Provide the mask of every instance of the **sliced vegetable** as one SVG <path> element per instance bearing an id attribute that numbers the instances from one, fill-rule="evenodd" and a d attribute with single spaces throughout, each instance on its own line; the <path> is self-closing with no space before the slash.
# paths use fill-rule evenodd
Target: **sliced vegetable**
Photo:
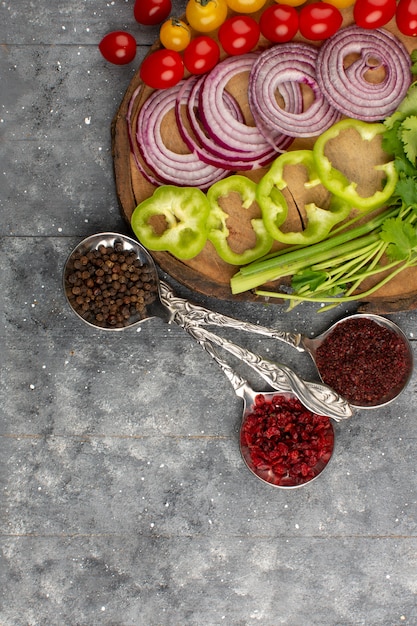
<path id="1" fill-rule="evenodd" d="M 225 170 L 212 165 L 203 165 L 197 154 L 183 150 L 175 152 L 166 145 L 163 139 L 161 128 L 165 117 L 171 112 L 175 111 L 178 95 L 183 85 L 182 81 L 179 84 L 169 89 L 152 93 L 141 108 L 133 127 L 131 115 L 134 108 L 135 100 L 140 92 L 140 87 L 133 95 L 128 110 L 127 117 L 131 147 L 138 168 L 147 180 L 155 185 L 172 184 L 180 186 L 195 186 L 205 190 L 212 184 L 228 174 Z M 149 170 L 143 167 L 142 160 L 146 164 Z"/>
<path id="2" fill-rule="evenodd" d="M 228 18 L 220 27 L 218 34 L 220 42 L 225 52 L 229 55 L 239 55 L 249 53 L 258 43 L 260 32 L 260 28 L 258 22 L 250 16 L 246 15 L 238 15 Z"/>
<path id="3" fill-rule="evenodd" d="M 305 38 L 313 41 L 318 40 L 323 40 L 333 36 L 338 31 L 342 24 L 343 20 L 342 14 L 336 6 L 327 2 L 319 1 L 303 6 L 299 15 L 299 28 L 300 32 Z"/>
<path id="4" fill-rule="evenodd" d="M 228 10 L 228 6 L 225 0 L 188 0 L 186 7 L 186 17 L 188 22 L 193 29 L 200 33 L 207 33 L 216 30 L 226 19 Z"/>
<path id="5" fill-rule="evenodd" d="M 385 132 L 385 125 L 376 123 L 371 124 L 351 119 L 344 119 L 329 129 L 316 140 L 313 150 L 317 171 L 322 183 L 329 191 L 356 208 L 364 212 L 368 212 L 387 203 L 394 191 L 398 179 L 393 160 L 377 165 L 372 165 L 371 168 L 383 172 L 386 178 L 383 188 L 376 191 L 371 196 L 365 197 L 359 194 L 357 190 L 357 181 L 349 181 L 344 174 L 333 166 L 330 160 L 326 155 L 326 145 L 345 131 L 351 129 L 355 130 L 363 141 L 368 142 Z"/>
<path id="6" fill-rule="evenodd" d="M 230 80 L 240 74 L 245 74 L 251 70 L 254 60 L 258 58 L 258 53 L 250 53 L 243 55 L 228 57 L 219 63 L 204 79 L 199 96 L 199 112 L 203 124 L 209 136 L 228 154 L 232 151 L 240 153 L 241 157 L 249 166 L 244 169 L 254 169 L 259 168 L 271 162 L 276 155 L 276 151 L 265 138 L 259 128 L 248 123 L 240 121 L 231 111 L 223 96 Z M 287 136 L 281 133 L 280 138 L 280 145 L 281 149 L 288 147 L 293 140 Z M 232 159 L 230 165 L 232 170 L 234 168 Z"/>
<path id="7" fill-rule="evenodd" d="M 155 190 L 152 196 L 138 205 L 132 214 L 131 221 L 132 228 L 141 243 L 150 250 L 159 251 L 168 251 L 178 258 L 184 260 L 191 259 L 201 252 L 207 240 L 207 220 L 209 212 L 209 203 L 204 193 L 198 189 L 185 187 L 181 188 L 174 186 L 161 186 Z"/>
<path id="8" fill-rule="evenodd" d="M 163 23 L 160 29 L 160 33 L 159 34 L 161 43 L 165 48 L 179 52 L 185 49 L 191 41 L 191 30 L 187 24 L 183 20 L 173 17 Z"/>
<path id="9" fill-rule="evenodd" d="M 242 208 L 249 209 L 256 199 L 256 183 L 241 175 L 233 175 L 211 186 L 207 193 L 207 197 L 210 205 L 210 212 L 208 220 L 208 238 L 214 246 L 219 256 L 225 261 L 233 265 L 243 265 L 253 261 L 269 252 L 273 242 L 273 238 L 268 232 L 261 218 L 255 218 L 250 221 L 256 236 L 256 242 L 254 246 L 241 253 L 237 253 L 232 249 L 228 240 L 230 231 L 227 225 L 228 213 L 222 209 L 219 203 L 220 199 L 228 196 L 233 193 L 237 193 L 241 197 Z"/>
<path id="10" fill-rule="evenodd" d="M 318 135 L 340 119 L 340 114 L 324 97 L 316 81 L 317 47 L 300 42 L 290 42 L 279 46 L 274 46 L 262 52 L 256 59 L 251 70 L 248 96 L 250 105 L 256 124 L 267 140 L 280 150 L 280 144 L 275 142 L 275 135 L 280 140 L 282 134 L 293 137 L 308 137 Z M 314 100 L 311 105 L 304 109 L 301 84 L 309 85 Z M 283 107 L 277 100 L 275 95 L 278 91 L 284 102 Z"/>
<path id="11" fill-rule="evenodd" d="M 404 97 L 411 82 L 410 65 L 410 56 L 404 45 L 391 33 L 383 29 L 367 30 L 352 25 L 341 30 L 332 37 L 324 42 L 320 49 L 317 61 L 317 82 L 327 100 L 344 115 L 370 122 L 382 120 L 393 112 Z M 372 76 L 382 70 L 384 75 L 380 82 L 371 82 Z M 358 58 L 346 66 L 345 62 L 350 55 Z"/>
<path id="12" fill-rule="evenodd" d="M 245 153 L 241 151 L 223 146 L 205 130 L 205 126 L 199 111 L 200 92 L 204 81 L 204 77 L 191 76 L 186 80 L 177 96 L 176 110 L 177 122 L 181 136 L 191 153 L 195 154 L 203 162 L 227 170 L 250 170 L 253 163 L 251 152 Z M 223 96 L 224 105 L 232 117 L 244 125 L 245 121 L 237 101 L 225 90 Z M 181 110 L 184 105 L 186 109 L 186 121 Z"/>
<path id="13" fill-rule="evenodd" d="M 233 148 L 229 148 L 219 143 L 216 137 L 212 137 L 206 130 L 206 126 L 203 120 L 199 106 L 201 89 L 204 83 L 204 77 L 191 76 L 187 80 L 178 94 L 176 108 L 177 122 L 181 136 L 191 152 L 196 155 L 203 162 L 227 170 L 250 170 L 253 166 L 253 154 L 249 149 L 247 153 Z M 225 107 L 231 116 L 243 125 L 245 120 L 239 106 L 234 98 L 225 90 L 222 97 Z M 186 107 L 186 121 L 181 111 L 182 105 Z"/>
<path id="14" fill-rule="evenodd" d="M 322 240 L 328 235 L 333 226 L 346 218 L 351 210 L 351 205 L 336 196 L 332 197 L 328 209 L 321 208 L 314 203 L 305 204 L 305 209 L 308 221 L 305 230 L 292 232 L 284 231 L 279 228 L 284 224 L 288 214 L 288 204 L 282 191 L 288 186 L 285 177 L 285 167 L 291 165 L 301 165 L 307 170 L 308 180 L 304 186 L 310 188 L 321 184 L 316 167 L 312 150 L 299 150 L 285 153 L 281 155 L 275 160 L 270 169 L 259 182 L 256 192 L 256 199 L 261 208 L 263 221 L 267 230 L 274 239 L 287 244 L 308 245 Z"/>

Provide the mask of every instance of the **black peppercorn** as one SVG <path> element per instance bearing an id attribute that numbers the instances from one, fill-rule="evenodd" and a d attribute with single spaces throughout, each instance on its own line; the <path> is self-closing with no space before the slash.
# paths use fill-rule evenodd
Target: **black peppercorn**
<path id="1" fill-rule="evenodd" d="M 113 246 L 100 245 L 99 248 L 86 252 L 75 252 L 67 264 L 65 276 L 65 285 L 67 298 L 74 310 L 88 322 L 94 325 L 105 328 L 123 328 L 147 317 L 146 307 L 157 297 L 157 288 L 152 271 L 138 259 L 132 251 L 125 250 L 122 242 L 116 241 Z"/>

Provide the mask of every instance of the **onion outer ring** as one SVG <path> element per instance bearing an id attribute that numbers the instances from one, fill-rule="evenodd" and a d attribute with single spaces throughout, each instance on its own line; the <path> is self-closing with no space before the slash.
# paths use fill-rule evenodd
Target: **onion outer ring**
<path id="1" fill-rule="evenodd" d="M 319 87 L 316 76 L 318 49 L 312 45 L 299 42 L 291 42 L 279 46 L 275 46 L 264 51 L 254 63 L 250 76 L 249 102 L 255 119 L 266 136 L 272 133 L 282 132 L 294 137 L 307 137 L 319 135 L 341 118 L 341 114 L 327 100 Z M 303 98 L 300 86 L 304 82 L 312 91 L 315 100 L 306 110 L 303 106 Z M 294 96 L 293 100 L 288 100 L 283 89 L 288 83 L 295 86 Z M 280 107 L 276 99 L 276 91 L 280 91 L 284 99 L 285 108 Z"/>
<path id="2" fill-rule="evenodd" d="M 197 155 L 191 152 L 183 154 L 172 151 L 164 144 L 161 133 L 161 126 L 164 116 L 175 107 L 177 95 L 182 85 L 182 81 L 176 85 L 163 91 L 154 91 L 144 103 L 137 117 L 134 133 L 134 137 L 142 159 L 159 180 L 166 184 L 174 184 L 180 186 L 192 186 L 206 189 L 212 184 L 225 177 L 228 173 L 225 169 L 206 164 L 202 164 Z"/>
<path id="3" fill-rule="evenodd" d="M 340 30 L 331 38 L 325 41 L 319 51 L 317 65 L 317 78 L 320 89 L 332 105 L 344 115 L 369 122 L 379 121 L 391 115 L 405 96 L 411 81 L 410 67 L 411 65 L 410 56 L 404 45 L 391 33 L 382 29 L 368 30 L 353 25 Z M 387 76 L 379 83 L 371 83 L 364 78 L 364 74 L 370 68 L 369 61 L 372 57 L 378 59 L 385 70 Z M 346 69 L 344 63 L 346 56 L 353 53 L 360 54 L 360 58 Z"/>

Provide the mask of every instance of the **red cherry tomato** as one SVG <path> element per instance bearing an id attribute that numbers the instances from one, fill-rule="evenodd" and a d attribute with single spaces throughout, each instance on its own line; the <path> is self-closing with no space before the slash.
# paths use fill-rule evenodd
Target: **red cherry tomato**
<path id="1" fill-rule="evenodd" d="M 396 10 L 396 22 L 398 28 L 403 35 L 415 37 L 417 34 L 417 0 L 400 0 Z"/>
<path id="2" fill-rule="evenodd" d="M 274 43 L 284 43 L 290 41 L 297 33 L 299 24 L 298 13 L 293 6 L 277 4 L 266 9 L 262 14 L 259 22 L 262 35 L 270 41 Z"/>
<path id="3" fill-rule="evenodd" d="M 342 25 L 343 18 L 341 13 L 337 7 L 325 2 L 316 2 L 302 7 L 299 16 L 299 30 L 303 37 L 310 40 L 320 40 L 328 38 L 335 34 Z"/>
<path id="4" fill-rule="evenodd" d="M 225 52 L 230 55 L 239 55 L 247 53 L 253 49 L 257 45 L 260 34 L 260 29 L 259 25 L 254 18 L 246 15 L 236 15 L 226 20 L 221 26 L 218 32 L 218 38 Z"/>
<path id="5" fill-rule="evenodd" d="M 353 11 L 354 20 L 357 25 L 363 28 L 370 29 L 378 28 L 385 25 L 394 17 L 397 8 L 396 4 L 396 0 L 357 0 L 354 6 Z"/>
<path id="6" fill-rule="evenodd" d="M 129 33 L 121 31 L 113 31 L 104 37 L 99 44 L 99 49 L 103 57 L 108 61 L 114 64 L 121 65 L 129 63 L 135 58 L 137 46 L 134 37 Z"/>
<path id="7" fill-rule="evenodd" d="M 183 78 L 184 72 L 184 66 L 181 55 L 176 51 L 164 49 L 160 49 L 148 55 L 142 63 L 140 70 L 140 77 L 144 83 L 153 88 L 158 89 L 162 89 L 171 87 L 175 85 Z"/>
<path id="8" fill-rule="evenodd" d="M 220 56 L 220 48 L 216 41 L 207 35 L 202 35 L 192 40 L 183 52 L 184 64 L 185 66 L 190 73 L 198 75 L 203 74 L 211 70 L 218 63 Z"/>
<path id="9" fill-rule="evenodd" d="M 168 17 L 172 9 L 172 4 L 171 0 L 136 0 L 134 7 L 134 16 L 137 22 L 144 25 L 155 25 L 160 23 Z"/>

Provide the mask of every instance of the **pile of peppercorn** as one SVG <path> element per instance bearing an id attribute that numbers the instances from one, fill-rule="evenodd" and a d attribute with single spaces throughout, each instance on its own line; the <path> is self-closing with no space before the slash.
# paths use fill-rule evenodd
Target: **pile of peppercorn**
<path id="1" fill-rule="evenodd" d="M 75 251 L 67 263 L 64 279 L 65 283 L 65 290 L 69 303 L 82 318 L 89 323 L 104 328 L 123 328 L 147 317 L 146 307 L 156 299 L 157 287 L 154 277 L 153 269 L 142 263 L 133 250 L 125 249 L 122 241 L 115 241 L 114 245 L 101 245 L 94 249 L 85 251 L 79 250 Z"/>

